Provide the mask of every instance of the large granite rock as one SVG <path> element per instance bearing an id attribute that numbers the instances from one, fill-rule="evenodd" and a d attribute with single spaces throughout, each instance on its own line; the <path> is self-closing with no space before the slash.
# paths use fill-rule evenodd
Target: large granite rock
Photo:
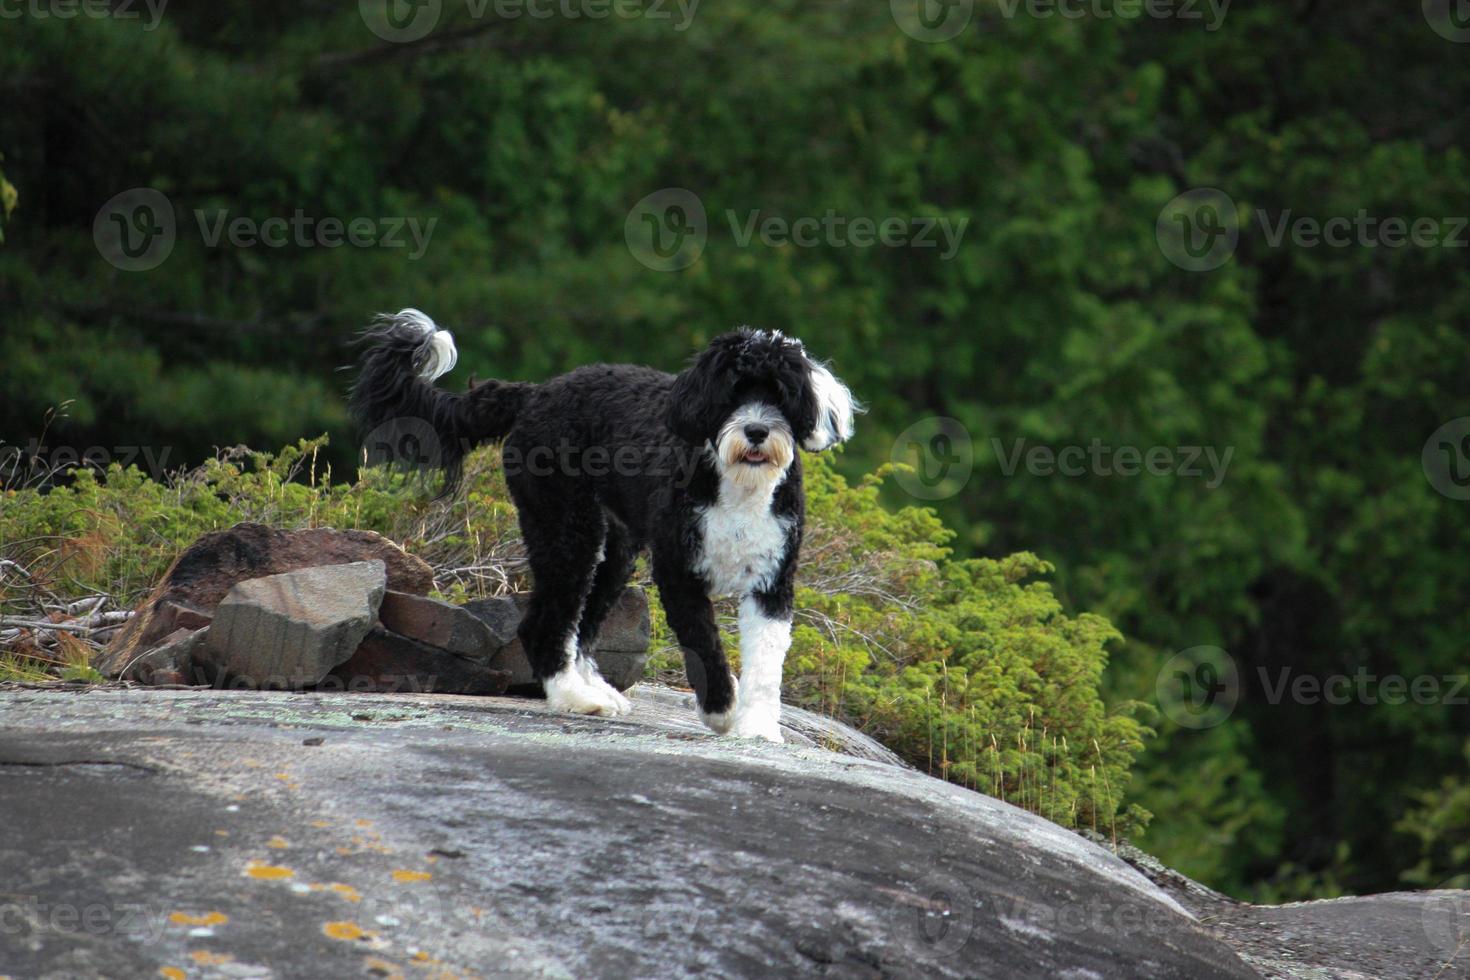
<path id="1" fill-rule="evenodd" d="M 1170 896 L 1106 850 L 1021 810 L 898 765 L 814 747 L 794 728 L 782 747 L 703 735 L 685 696 L 644 686 L 629 718 L 599 720 L 551 713 L 541 703 L 501 698 L 293 694 L 198 690 L 0 691 L 0 917 L 5 973 L 20 977 L 230 976 L 294 978 L 443 975 L 497 977 L 938 977 L 1229 980 L 1257 975 Z M 870 740 L 836 725 L 832 744 L 862 746 Z"/>
<path id="2" fill-rule="evenodd" d="M 641 587 L 629 586 L 621 595 L 604 623 L 594 644 L 593 655 L 604 678 L 620 691 L 626 691 L 642 679 L 650 645 L 651 622 L 647 595 Z M 483 621 L 497 638 L 500 648 L 491 661 L 492 666 L 511 674 L 512 691 L 540 695 L 540 686 L 532 676 L 530 666 L 516 632 L 529 599 L 529 593 L 517 594 L 473 600 L 462 607 Z"/>
<path id="3" fill-rule="evenodd" d="M 271 689 L 295 689 L 320 683 L 334 668 L 351 658 L 376 621 L 386 586 L 386 568 L 381 560 L 309 568 L 245 581 L 234 586 L 219 605 L 196 659 L 219 669 L 230 682 Z"/>
<path id="4" fill-rule="evenodd" d="M 197 629 L 210 624 L 214 610 L 234 586 L 243 581 L 315 566 L 379 560 L 386 566 L 388 587 L 399 592 L 425 596 L 433 587 L 433 569 L 375 532 L 321 528 L 285 531 L 254 523 L 242 523 L 226 530 L 203 535 L 178 557 L 155 589 L 92 665 L 108 677 L 129 676 L 137 661 L 180 628 Z"/>

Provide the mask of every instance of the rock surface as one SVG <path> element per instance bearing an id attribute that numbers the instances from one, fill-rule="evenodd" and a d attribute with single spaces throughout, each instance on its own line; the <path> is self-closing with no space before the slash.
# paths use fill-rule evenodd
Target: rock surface
<path id="1" fill-rule="evenodd" d="M 123 676 L 137 658 L 154 648 L 177 629 L 207 626 L 215 609 L 234 585 L 246 580 L 321 565 L 341 564 L 377 559 L 386 565 L 389 589 L 423 596 L 434 587 L 431 567 L 374 532 L 320 528 L 286 531 L 254 523 L 242 523 L 226 530 L 204 535 L 181 554 L 127 625 L 122 628 L 93 666 L 108 677 Z"/>
<path id="2" fill-rule="evenodd" d="M 509 673 L 491 668 L 484 662 L 462 657 L 376 626 L 372 629 L 349 659 L 332 670 L 318 689 L 365 693 L 374 692 L 428 693 L 475 695 L 495 695 L 505 692 L 510 682 Z"/>
<path id="3" fill-rule="evenodd" d="M 227 678 L 261 688 L 296 689 L 321 682 L 334 668 L 351 658 L 376 621 L 386 586 L 386 566 L 381 560 L 309 568 L 248 580 L 234 586 L 219 605 L 197 658 L 222 670 Z"/>
<path id="4" fill-rule="evenodd" d="M 620 691 L 626 691 L 642 679 L 650 645 L 651 621 L 647 595 L 641 587 L 630 586 L 622 593 L 603 626 L 595 643 L 593 655 L 604 678 Z M 504 644 L 491 662 L 492 666 L 510 672 L 512 689 L 522 693 L 540 693 L 540 686 L 532 677 L 530 665 L 515 633 L 529 598 L 527 593 L 473 600 L 462 607 L 482 620 Z"/>
<path id="5" fill-rule="evenodd" d="M 1159 888 L 1107 851 L 1023 811 L 888 762 L 810 747 L 795 729 L 784 747 L 702 735 L 686 695 L 639 688 L 631 717 L 607 721 L 551 713 L 540 703 L 509 699 L 137 689 L 12 690 L 0 692 L 0 859 L 7 872 L 0 903 L 6 971 L 16 976 L 145 977 L 170 968 L 189 976 L 308 978 L 405 975 L 584 977 L 712 976 L 1186 978 L 1243 978 L 1257 975 Z M 827 721 L 833 744 L 861 747 L 870 740 Z"/>
<path id="6" fill-rule="evenodd" d="M 1470 978 L 1470 891 L 1458 890 L 1385 894 L 1264 907 L 1236 901 L 1167 868 L 1135 847 L 1124 845 L 1119 854 L 1181 903 L 1267 980 L 1379 980 L 1383 978 L 1446 980 Z"/>

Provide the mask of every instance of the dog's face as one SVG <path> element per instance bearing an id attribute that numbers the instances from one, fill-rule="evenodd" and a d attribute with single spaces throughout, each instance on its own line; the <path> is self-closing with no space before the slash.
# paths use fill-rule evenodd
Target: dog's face
<path id="1" fill-rule="evenodd" d="M 823 451 L 851 438 L 855 405 L 847 388 L 822 365 L 808 357 L 801 342 L 774 332 L 744 328 L 717 338 L 673 384 L 668 420 L 672 432 L 694 445 L 711 444 L 722 477 L 741 485 L 754 487 L 774 482 L 791 466 L 798 445 L 809 451 Z"/>

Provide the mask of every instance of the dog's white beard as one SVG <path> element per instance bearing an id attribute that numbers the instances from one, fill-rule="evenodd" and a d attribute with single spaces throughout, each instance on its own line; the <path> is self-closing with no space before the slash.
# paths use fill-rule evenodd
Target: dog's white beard
<path id="1" fill-rule="evenodd" d="M 795 444 L 788 425 L 779 412 L 767 405 L 751 404 L 740 408 L 729 417 L 721 428 L 715 448 L 717 467 L 723 482 L 742 490 L 753 492 L 775 489 L 794 460 Z M 743 429 L 750 424 L 763 425 L 770 431 L 758 447 L 751 444 Z M 752 464 L 745 458 L 755 450 L 766 456 L 764 462 Z"/>

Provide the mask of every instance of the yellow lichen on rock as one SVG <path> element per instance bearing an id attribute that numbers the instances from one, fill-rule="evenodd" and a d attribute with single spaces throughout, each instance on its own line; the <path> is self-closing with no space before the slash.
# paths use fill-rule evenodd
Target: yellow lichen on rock
<path id="1" fill-rule="evenodd" d="M 271 865 L 262 862 L 252 861 L 247 864 L 244 874 L 262 880 L 285 880 L 295 876 L 295 871 L 289 868 Z"/>
<path id="2" fill-rule="evenodd" d="M 226 924 L 229 920 L 228 916 L 219 912 L 212 912 L 196 915 L 183 912 L 173 912 L 170 917 L 170 922 L 176 925 L 186 926 L 207 927 Z"/>
<path id="3" fill-rule="evenodd" d="M 369 938 L 375 934 L 362 929 L 358 924 L 348 921 L 335 921 L 325 923 L 322 928 L 323 933 L 330 938 L 342 941 L 351 941 Z"/>
<path id="4" fill-rule="evenodd" d="M 428 872 L 400 869 L 392 871 L 392 876 L 394 880 L 400 883 L 414 883 L 432 879 L 432 874 Z"/>

